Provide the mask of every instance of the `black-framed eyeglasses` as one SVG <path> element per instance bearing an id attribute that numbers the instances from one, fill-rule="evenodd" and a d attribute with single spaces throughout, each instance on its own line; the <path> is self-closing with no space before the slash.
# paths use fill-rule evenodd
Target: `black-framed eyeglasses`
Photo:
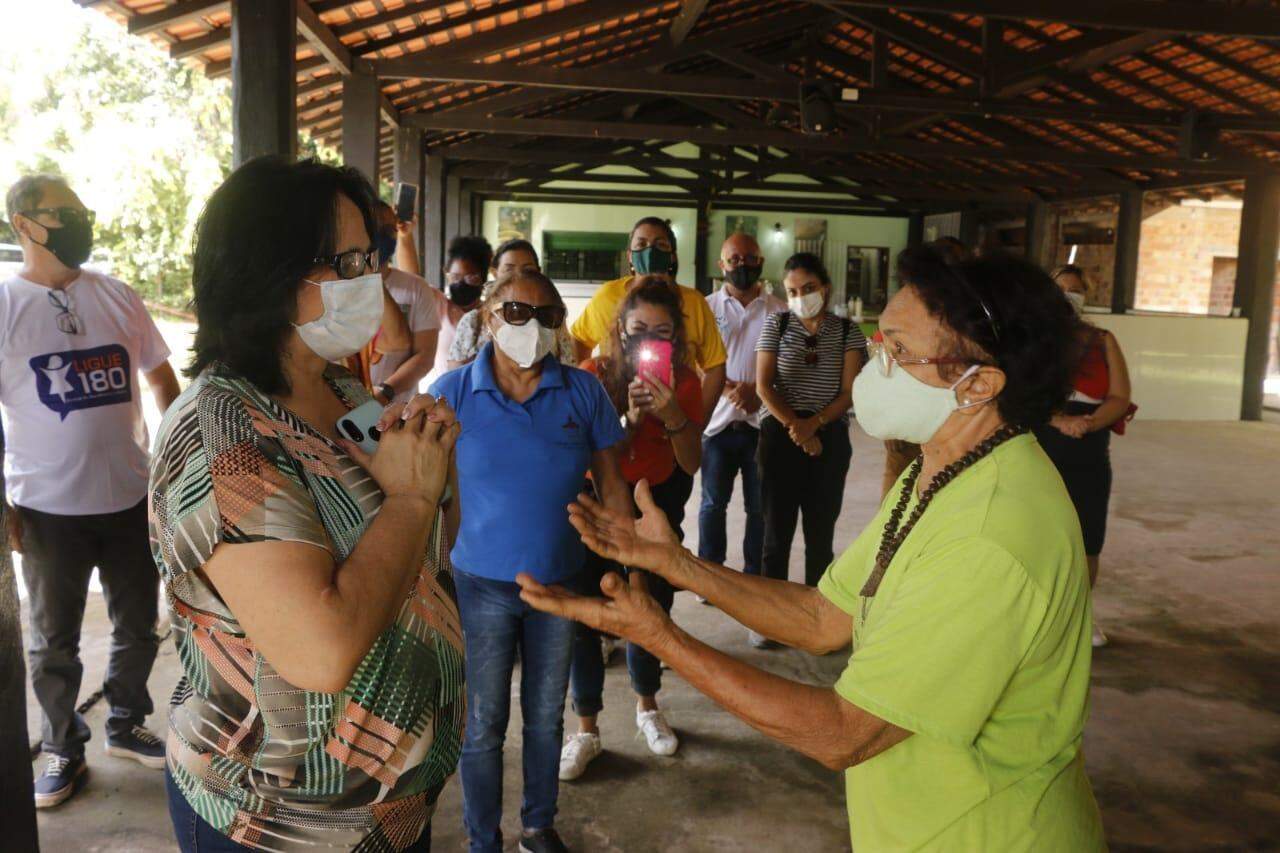
<path id="1" fill-rule="evenodd" d="M 48 215 L 57 220 L 59 224 L 65 226 L 74 222 L 86 222 L 91 228 L 96 222 L 96 212 L 88 209 L 66 206 L 59 207 L 35 208 L 18 212 L 24 216 L 34 220 L 37 215 Z"/>
<path id="2" fill-rule="evenodd" d="M 751 267 L 759 266 L 762 262 L 762 257 L 755 255 L 741 255 L 735 254 L 724 260 L 725 266 L 734 267 L 746 266 Z"/>
<path id="3" fill-rule="evenodd" d="M 566 317 L 566 307 L 559 305 L 534 306 L 518 301 L 508 301 L 501 303 L 500 312 L 503 319 L 507 324 L 515 326 L 523 326 L 536 317 L 537 322 L 545 328 L 552 329 L 557 329 L 562 326 Z"/>
<path id="4" fill-rule="evenodd" d="M 815 334 L 811 334 L 804 337 L 804 344 L 806 349 L 804 363 L 807 365 L 813 365 L 817 363 L 819 358 L 818 353 L 819 336 Z"/>
<path id="5" fill-rule="evenodd" d="M 58 329 L 65 334 L 78 335 L 83 334 L 84 330 L 81 320 L 75 312 L 71 309 L 69 297 L 60 291 L 50 289 L 47 294 L 51 305 L 59 312 L 56 316 L 56 324 Z"/>
<path id="6" fill-rule="evenodd" d="M 326 257 L 318 257 L 313 259 L 314 263 L 332 268 L 340 279 L 349 280 L 360 276 L 368 272 L 372 273 L 379 271 L 379 261 L 378 252 L 375 248 L 367 251 L 353 250 Z"/>

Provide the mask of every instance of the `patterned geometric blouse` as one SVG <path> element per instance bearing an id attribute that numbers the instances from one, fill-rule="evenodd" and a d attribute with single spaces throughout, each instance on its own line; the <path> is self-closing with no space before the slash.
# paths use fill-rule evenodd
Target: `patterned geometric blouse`
<path id="1" fill-rule="evenodd" d="M 465 715 L 462 638 L 441 514 L 437 515 L 415 588 L 340 694 L 315 693 L 292 686 L 271 667 L 199 570 L 219 543 L 282 541 L 308 543 L 328 550 L 337 566 L 349 556 L 384 500 L 381 490 L 361 467 L 292 413 L 225 368 L 212 367 L 199 376 L 166 413 L 157 438 L 150 483 L 151 542 L 172 610 L 175 644 L 185 672 L 170 701 L 169 769 L 194 811 L 233 840 L 254 849 L 288 851 L 326 847 L 367 851 L 400 851 L 417 840 L 458 762 Z M 351 409 L 370 398 L 356 380 L 342 368 L 330 367 L 325 379 Z"/>

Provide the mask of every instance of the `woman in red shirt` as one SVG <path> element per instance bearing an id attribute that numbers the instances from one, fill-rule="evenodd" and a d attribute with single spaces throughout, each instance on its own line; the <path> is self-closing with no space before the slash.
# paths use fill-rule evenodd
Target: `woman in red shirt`
<path id="1" fill-rule="evenodd" d="M 628 440 L 618 448 L 623 476 L 632 486 L 647 479 L 656 502 L 676 530 L 680 530 L 687 493 L 673 476 L 678 467 L 691 477 L 699 469 L 703 420 L 700 379 L 685 363 L 686 336 L 680 298 L 662 278 L 647 277 L 636 284 L 624 300 L 602 356 L 583 363 L 582 367 L 598 376 L 622 417 Z M 560 779 L 578 779 L 602 749 L 596 719 L 603 706 L 604 664 L 599 633 L 580 624 L 577 629 L 571 674 L 571 697 L 580 720 L 579 731 L 567 738 L 561 754 Z M 637 696 L 636 723 L 650 750 L 659 755 L 672 755 L 679 741 L 655 703 L 661 684 L 661 663 L 642 647 L 628 645 L 627 662 L 633 689 Z M 667 384 L 637 373 L 641 355 L 653 341 L 670 342 L 673 372 Z M 653 597 L 669 614 L 675 591 L 661 576 L 633 571 L 633 582 L 645 584 Z M 589 552 L 583 577 L 585 585 L 597 585 L 608 571 L 626 572 L 624 568 Z"/>
<path id="2" fill-rule="evenodd" d="M 1064 408 L 1045 425 L 1034 430 L 1039 442 L 1060 473 L 1079 517 L 1085 546 L 1091 588 L 1096 584 L 1101 550 L 1104 542 L 1112 479 L 1109 451 L 1110 434 L 1114 425 L 1131 417 L 1130 383 L 1124 355 L 1114 335 L 1083 321 L 1080 325 L 1081 357 L 1073 377 L 1073 393 Z M 1083 271 L 1074 265 L 1066 265 L 1055 271 L 1053 277 L 1078 314 L 1083 314 L 1087 288 Z M 1100 647 L 1107 643 L 1106 635 L 1098 625 L 1095 613 L 1093 631 L 1093 646 Z"/>

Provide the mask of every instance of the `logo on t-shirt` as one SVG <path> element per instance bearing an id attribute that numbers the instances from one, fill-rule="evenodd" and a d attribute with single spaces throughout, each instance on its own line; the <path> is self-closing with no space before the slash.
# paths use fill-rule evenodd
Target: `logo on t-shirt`
<path id="1" fill-rule="evenodd" d="M 564 424 L 562 424 L 562 429 L 571 433 L 576 433 L 580 428 L 579 424 L 573 419 L 572 415 L 568 415 Z"/>
<path id="2" fill-rule="evenodd" d="M 128 351 L 117 343 L 85 350 L 73 350 L 40 355 L 30 359 L 29 363 L 35 374 L 37 394 L 41 403 L 65 420 L 71 411 L 128 402 L 132 400 L 132 373 Z"/>

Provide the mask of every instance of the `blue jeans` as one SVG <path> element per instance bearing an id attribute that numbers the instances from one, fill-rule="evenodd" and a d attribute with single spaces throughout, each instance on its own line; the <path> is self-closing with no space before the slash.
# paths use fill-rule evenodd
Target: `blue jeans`
<path id="1" fill-rule="evenodd" d="M 699 515 L 699 557 L 723 565 L 727 556 L 726 511 L 732 496 L 735 478 L 741 471 L 746 519 L 745 533 L 743 542 L 744 570 L 747 574 L 761 574 L 764 527 L 759 470 L 756 456 L 760 430 L 745 425 L 729 427 L 710 437 L 704 437 L 701 461 L 702 485 L 702 498 Z"/>
<path id="2" fill-rule="evenodd" d="M 563 718 L 575 623 L 531 609 L 519 597 L 517 584 L 486 579 L 455 569 L 454 577 L 465 642 L 468 715 L 460 765 L 466 825 L 472 853 L 499 853 L 502 849 L 501 818 L 502 810 L 503 748 L 510 714 L 511 682 L 517 647 L 521 658 L 520 702 L 523 720 L 523 802 L 521 814 L 523 828 L 531 831 L 553 827 L 557 809 L 559 760 L 563 730 Z"/>
<path id="3" fill-rule="evenodd" d="M 255 849 L 237 843 L 204 820 L 191 806 L 176 783 L 170 771 L 166 769 L 165 780 L 169 812 L 179 850 L 183 853 L 238 853 Z M 431 827 L 429 822 L 418 840 L 402 853 L 431 853 Z"/>

